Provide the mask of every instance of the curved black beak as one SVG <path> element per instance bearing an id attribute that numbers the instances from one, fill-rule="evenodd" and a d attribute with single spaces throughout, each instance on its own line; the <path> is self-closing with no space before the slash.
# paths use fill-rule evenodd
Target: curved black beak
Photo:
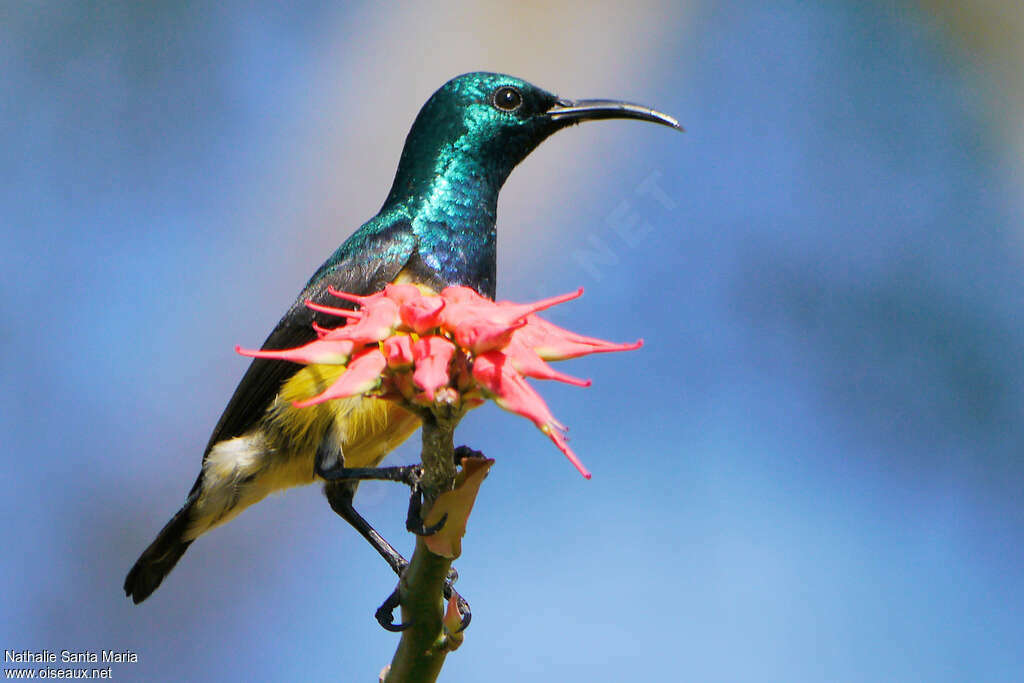
<path id="1" fill-rule="evenodd" d="M 546 113 L 552 120 L 564 123 L 566 125 L 586 120 L 609 119 L 634 119 L 652 122 L 668 126 L 681 131 L 685 130 L 675 118 L 646 106 L 621 101 L 592 99 L 572 101 L 563 99 L 559 99 Z"/>

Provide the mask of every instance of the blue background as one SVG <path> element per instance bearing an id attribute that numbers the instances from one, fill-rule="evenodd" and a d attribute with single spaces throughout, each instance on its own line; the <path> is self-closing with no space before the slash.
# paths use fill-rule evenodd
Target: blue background
<path id="1" fill-rule="evenodd" d="M 732 0 L 619 7 L 592 4 L 528 10 L 455 2 L 429 8 L 226 2 L 207 9 L 191 3 L 10 3 L 0 23 L 0 445 L 3 461 L 0 645 L 5 649 L 134 649 L 140 662 L 113 666 L 118 680 L 374 680 L 397 644 L 371 617 L 395 579 L 311 486 L 272 497 L 197 542 L 153 598 L 135 608 L 121 593 L 122 576 L 188 492 L 210 431 L 246 365 L 232 345 L 258 345 L 314 268 L 383 201 L 408 127 L 422 102 L 448 77 L 477 68 L 510 72 L 568 97 L 617 97 L 649 104 L 680 118 L 688 133 L 631 122 L 592 123 L 553 137 L 512 175 L 499 205 L 499 297 L 524 300 L 586 286 L 586 297 L 552 311 L 550 318 L 577 331 L 617 340 L 646 339 L 643 350 L 564 363 L 559 369 L 595 379 L 593 388 L 540 386 L 595 478 L 586 483 L 529 423 L 488 406 L 467 416 L 457 437 L 498 459 L 474 511 L 458 568 L 475 616 L 463 647 L 448 659 L 443 680 L 1011 681 L 1024 672 L 1024 507 L 1024 356 L 1021 150 L 1014 137 L 1022 112 L 983 35 L 930 4 Z M 365 514 L 404 549 L 404 490 L 367 484 L 356 499 Z M 1019 42 L 1010 4 L 1002 42 Z M 416 458 L 415 438 L 388 462 Z"/>

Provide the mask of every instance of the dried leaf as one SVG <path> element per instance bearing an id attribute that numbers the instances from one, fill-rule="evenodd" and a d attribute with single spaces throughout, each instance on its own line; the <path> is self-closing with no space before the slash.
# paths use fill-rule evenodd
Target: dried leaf
<path id="1" fill-rule="evenodd" d="M 481 483 L 494 463 L 494 459 L 473 457 L 469 457 L 462 460 L 462 468 L 456 478 L 454 489 L 441 494 L 431 508 L 425 519 L 426 526 L 435 525 L 446 512 L 448 516 L 443 528 L 435 534 L 424 537 L 424 541 L 430 551 L 437 555 L 451 560 L 461 556 L 461 542 L 466 530 L 466 525 Z"/>
<path id="2" fill-rule="evenodd" d="M 464 639 L 464 632 L 458 630 L 462 625 L 461 620 L 461 616 L 454 593 L 449 599 L 443 621 L 446 634 L 446 644 L 448 650 L 453 651 L 457 649 L 462 643 Z"/>

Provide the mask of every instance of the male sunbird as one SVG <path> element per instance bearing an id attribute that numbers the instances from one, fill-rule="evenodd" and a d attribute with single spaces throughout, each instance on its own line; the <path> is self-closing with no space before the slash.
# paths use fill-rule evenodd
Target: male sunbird
<path id="1" fill-rule="evenodd" d="M 328 288 L 362 296 L 378 291 L 391 282 L 413 282 L 438 291 L 449 285 L 466 285 L 493 300 L 496 280 L 496 210 L 499 191 L 514 167 L 551 134 L 572 124 L 595 119 L 636 119 L 681 128 L 674 118 L 643 106 L 612 100 L 567 101 L 513 76 L 479 72 L 455 77 L 435 92 L 422 107 L 406 139 L 393 185 L 379 213 L 359 228 L 317 270 L 264 343 L 263 350 L 297 347 L 316 339 L 315 323 L 323 326 L 334 319 L 311 310 L 306 303 L 338 305 Z M 322 392 L 341 372 L 336 366 L 302 366 L 281 360 L 257 359 L 251 363 L 214 430 L 204 452 L 202 468 L 182 508 L 170 520 L 128 573 L 123 588 L 136 604 L 149 597 L 196 538 L 276 490 L 321 480 L 331 507 L 354 526 L 399 573 L 405 562 L 351 506 L 359 479 L 396 478 L 383 471 L 409 473 L 413 468 L 371 469 L 418 428 L 419 418 L 390 402 L 375 398 L 344 399 L 299 409 L 292 404 Z"/>

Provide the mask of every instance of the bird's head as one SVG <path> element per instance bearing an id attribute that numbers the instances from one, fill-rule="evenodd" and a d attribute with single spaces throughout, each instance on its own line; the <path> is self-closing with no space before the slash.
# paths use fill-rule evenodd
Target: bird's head
<path id="1" fill-rule="evenodd" d="M 682 129 L 674 118 L 647 107 L 613 100 L 566 100 L 516 77 L 496 73 L 477 72 L 461 75 L 447 82 L 431 96 L 421 109 L 406 140 L 394 185 L 389 199 L 413 193 L 424 183 L 432 183 L 435 178 L 452 174 L 478 178 L 498 191 L 512 169 L 545 139 L 558 130 L 581 121 L 616 118 L 644 120 Z"/>

